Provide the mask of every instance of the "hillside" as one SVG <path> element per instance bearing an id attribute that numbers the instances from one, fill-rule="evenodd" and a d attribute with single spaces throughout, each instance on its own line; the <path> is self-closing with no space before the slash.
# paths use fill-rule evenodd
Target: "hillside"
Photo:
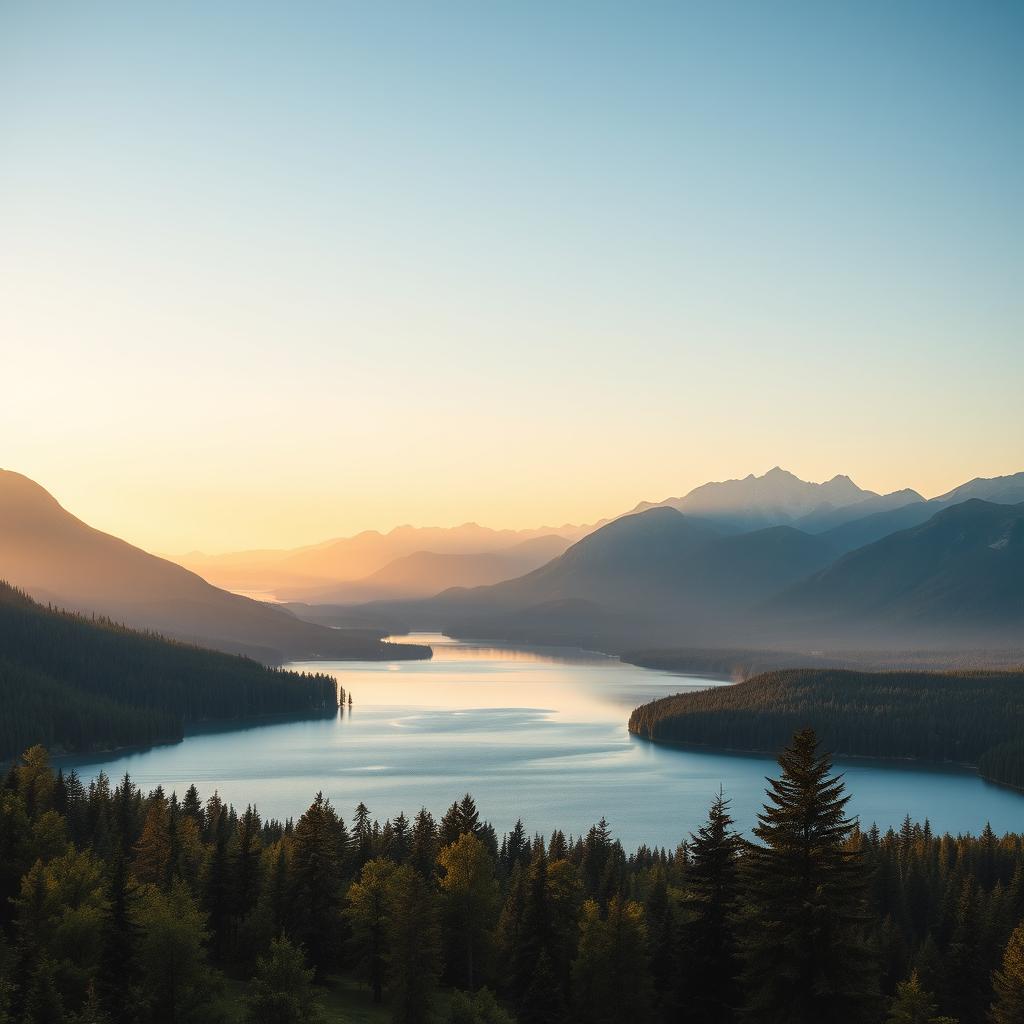
<path id="1" fill-rule="evenodd" d="M 70 514 L 42 487 L 18 473 L 0 470 L 0 576 L 39 600 L 77 611 L 103 614 L 131 626 L 236 653 L 247 653 L 269 663 L 302 658 L 402 658 L 426 656 L 427 649 L 381 644 L 373 631 L 342 632 L 304 622 L 284 610 L 220 590 L 188 570 L 95 529 Z"/>
<path id="2" fill-rule="evenodd" d="M 984 630 L 1024 625 L 1024 505 L 999 505 L 973 499 L 938 512 L 924 524 L 901 531 L 845 555 L 832 565 L 791 588 L 772 603 L 772 610 L 826 630 L 846 631 L 856 626 L 905 633 Z"/>
<path id="3" fill-rule="evenodd" d="M 250 659 L 207 650 L 132 631 L 113 624 L 45 608 L 0 581 L 0 697 L 5 712 L 0 717 L 0 761 L 13 756 L 30 745 L 41 743 L 56 751 L 83 751 L 181 740 L 186 725 L 206 720 L 239 719 L 284 713 L 331 714 L 337 706 L 334 678 L 324 675 L 308 675 L 267 668 Z"/>
<path id="4" fill-rule="evenodd" d="M 545 535 L 494 551 L 470 553 L 441 553 L 430 551 L 419 551 L 397 558 L 375 572 L 361 579 L 324 586 L 280 587 L 275 592 L 283 601 L 302 601 L 320 603 L 351 604 L 373 601 L 426 597 L 453 587 L 472 587 L 489 585 L 524 575 L 563 553 L 571 542 L 557 535 Z"/>
<path id="5" fill-rule="evenodd" d="M 266 593 L 280 600 L 311 601 L 330 601 L 329 589 L 336 585 L 339 593 L 355 582 L 360 583 L 396 561 L 418 553 L 437 555 L 486 555 L 509 551 L 538 540 L 543 545 L 551 542 L 548 538 L 562 539 L 566 546 L 591 531 L 592 527 L 567 525 L 561 527 L 518 530 L 494 530 L 471 522 L 452 528 L 401 526 L 386 532 L 368 530 L 350 537 L 335 538 L 318 544 L 289 550 L 268 550 L 210 555 L 194 552 L 175 560 L 225 589 Z M 443 579 L 437 586 L 432 585 L 423 593 L 435 593 L 446 587 Z"/>
<path id="6" fill-rule="evenodd" d="M 938 512 L 971 499 L 978 499 L 999 504 L 1018 504 L 1024 501 L 1024 472 L 995 478 L 976 478 L 940 496 L 924 501 L 913 491 L 894 492 L 890 497 L 912 495 L 908 500 L 887 508 L 870 505 L 867 501 L 859 506 L 866 514 L 830 525 L 825 519 L 825 535 L 837 550 L 844 553 L 877 541 L 893 533 L 924 523 Z"/>
<path id="7" fill-rule="evenodd" d="M 796 729 L 812 726 L 824 744 L 838 755 L 920 759 L 982 765 L 988 779 L 1018 785 L 1024 784 L 1024 747 L 1014 756 L 1024 730 L 1024 671 L 911 672 L 867 672 L 821 669 L 795 669 L 763 673 L 736 685 L 671 696 L 636 708 L 629 719 L 629 732 L 654 741 L 751 751 L 776 751 Z"/>
<path id="8" fill-rule="evenodd" d="M 830 562 L 833 552 L 827 541 L 787 527 L 775 527 L 746 534 L 722 536 L 711 523 L 662 507 L 618 518 L 572 546 L 564 554 L 526 576 L 489 587 L 448 591 L 427 602 L 380 605 L 381 609 L 428 628 L 442 628 L 455 634 L 596 644 L 606 649 L 678 635 L 724 635 L 737 628 L 758 602 Z"/>

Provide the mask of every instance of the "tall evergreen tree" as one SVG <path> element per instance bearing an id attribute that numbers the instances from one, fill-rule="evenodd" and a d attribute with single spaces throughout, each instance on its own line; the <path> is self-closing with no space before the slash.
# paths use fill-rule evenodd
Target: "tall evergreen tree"
<path id="1" fill-rule="evenodd" d="M 885 1024 L 933 1024 L 937 1010 L 934 996 L 922 987 L 917 971 L 913 971 L 909 979 L 899 983 Z"/>
<path id="2" fill-rule="evenodd" d="M 1004 952 L 1001 967 L 993 974 L 993 987 L 995 998 L 991 1008 L 991 1016 L 992 1024 L 1020 1024 L 1024 1019 L 1024 920 L 1013 932 Z"/>
<path id="3" fill-rule="evenodd" d="M 368 861 L 363 867 L 359 876 L 348 888 L 344 913 L 350 927 L 350 944 L 354 961 L 359 972 L 372 990 L 374 1003 L 382 1003 L 386 972 L 388 919 L 392 909 L 390 900 L 389 885 L 396 868 L 393 862 L 383 857 Z"/>
<path id="4" fill-rule="evenodd" d="M 640 1024 L 651 1019 L 651 994 L 646 949 L 646 929 L 642 906 L 617 895 L 610 899 L 606 916 L 602 918 L 598 904 L 593 898 L 584 904 L 580 927 L 579 952 L 573 968 L 574 1018 L 582 1024 L 614 1024 L 625 1019 Z"/>
<path id="5" fill-rule="evenodd" d="M 440 938 L 435 897 L 425 878 L 409 865 L 400 865 L 393 873 L 389 890 L 390 911 L 388 917 L 388 974 L 392 1014 L 394 1024 L 423 1024 L 430 1020 L 440 965 Z"/>
<path id="6" fill-rule="evenodd" d="M 733 914 L 738 896 L 739 858 L 743 844 L 739 834 L 733 830 L 728 801 L 721 790 L 712 803 L 707 821 L 697 832 L 690 835 L 688 868 L 686 879 L 691 899 L 687 905 L 691 918 L 685 928 L 679 972 L 685 994 L 683 1001 L 692 1020 L 697 1024 L 725 1024 L 733 1019 L 738 997 L 736 978 L 738 966 Z"/>
<path id="7" fill-rule="evenodd" d="M 292 935 L 310 951 L 311 961 L 319 976 L 337 963 L 340 939 L 340 910 L 344 888 L 343 868 L 348 838 L 344 825 L 328 799 L 319 792 L 311 805 L 295 825 L 291 866 L 293 879 L 292 892 Z"/>
<path id="8" fill-rule="evenodd" d="M 306 968 L 304 952 L 285 936 L 272 940 L 268 954 L 258 959 L 256 970 L 246 999 L 245 1024 L 314 1024 L 322 1018 L 322 1012 L 313 983 L 314 970 Z"/>
<path id="9" fill-rule="evenodd" d="M 855 825 L 844 812 L 849 799 L 841 778 L 832 775 L 830 758 L 820 753 L 813 729 L 799 731 L 779 758 L 781 778 L 769 780 L 768 799 L 753 831 L 763 845 L 752 845 L 746 858 L 745 901 L 740 917 L 742 978 L 746 991 L 745 1015 L 759 1024 L 857 1024 L 874 1019 L 879 1003 L 876 961 L 866 935 L 868 917 L 865 908 L 867 878 L 861 851 L 852 842 Z"/>
<path id="10" fill-rule="evenodd" d="M 438 860 L 441 871 L 440 885 L 444 900 L 445 919 L 449 926 L 451 954 L 450 963 L 454 976 L 471 990 L 475 988 L 481 948 L 493 926 L 498 898 L 498 886 L 494 873 L 494 863 L 484 844 L 469 831 L 439 853 Z"/>
<path id="11" fill-rule="evenodd" d="M 112 1021 L 131 1021 L 138 1000 L 136 980 L 136 953 L 138 946 L 138 934 L 131 911 L 132 892 L 130 886 L 127 862 L 123 856 L 116 855 L 110 874 L 108 909 L 102 925 L 100 956 L 96 987 L 96 995 L 103 1010 Z"/>

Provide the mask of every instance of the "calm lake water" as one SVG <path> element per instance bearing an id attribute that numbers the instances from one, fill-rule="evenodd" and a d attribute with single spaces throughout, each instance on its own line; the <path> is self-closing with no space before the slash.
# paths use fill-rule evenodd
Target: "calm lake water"
<path id="1" fill-rule="evenodd" d="M 239 807 L 253 800 L 265 817 L 298 816 L 321 789 L 347 820 L 361 799 L 380 820 L 427 806 L 436 816 L 468 790 L 500 833 L 521 817 L 528 830 L 549 834 L 554 827 L 578 834 L 604 815 L 628 850 L 641 844 L 672 846 L 702 822 L 712 796 L 723 786 L 740 828 L 749 829 L 763 801 L 764 777 L 777 769 L 772 758 L 663 748 L 629 736 L 625 725 L 632 707 L 658 696 L 730 683 L 724 681 L 640 669 L 603 656 L 548 648 L 489 648 L 425 634 L 393 639 L 430 643 L 436 655 L 429 662 L 295 663 L 290 668 L 333 673 L 353 696 L 353 707 L 334 718 L 192 733 L 179 744 L 111 758 L 71 761 L 86 780 L 101 768 L 114 778 L 127 771 L 144 790 L 159 784 L 180 793 L 193 781 L 204 798 L 215 790 Z M 854 797 L 849 808 L 866 824 L 899 825 L 906 813 L 919 820 L 928 817 L 936 831 L 979 831 L 988 820 L 997 831 L 1024 831 L 1024 796 L 986 783 L 968 771 L 853 760 L 839 763 Z"/>

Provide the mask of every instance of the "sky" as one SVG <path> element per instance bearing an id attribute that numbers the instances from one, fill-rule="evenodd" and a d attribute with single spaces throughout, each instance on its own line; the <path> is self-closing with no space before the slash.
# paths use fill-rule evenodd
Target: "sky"
<path id="1" fill-rule="evenodd" d="M 165 553 L 296 545 L 394 524 L 525 526 L 592 521 L 706 482 L 783 466 L 813 481 L 843 473 L 879 492 L 909 486 L 931 497 L 969 478 L 1024 471 L 1024 5 L 1017 3 L 658 3 L 52 3 L 0 3 L 0 466 L 30 475 L 88 523 Z"/>

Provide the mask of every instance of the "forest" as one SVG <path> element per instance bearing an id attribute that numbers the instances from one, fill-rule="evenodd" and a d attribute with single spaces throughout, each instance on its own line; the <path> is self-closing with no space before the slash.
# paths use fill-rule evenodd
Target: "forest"
<path id="1" fill-rule="evenodd" d="M 521 821 L 500 838 L 467 794 L 437 819 L 427 810 L 381 822 L 360 802 L 347 824 L 322 793 L 297 820 L 263 820 L 255 807 L 226 807 L 217 794 L 141 792 L 127 775 L 114 784 L 102 774 L 86 786 L 74 773 L 54 772 L 45 749 L 32 746 L 6 774 L 0 790 L 0 1021 L 29 1024 L 212 1023 L 278 1024 L 354 1019 L 338 1008 L 338 991 L 356 983 L 378 1019 L 404 1024 L 617 1024 L 764 1022 L 768 1024 L 1017 1024 L 1024 1019 L 1024 835 L 940 836 L 908 819 L 898 831 L 861 830 L 844 812 L 849 795 L 810 729 L 793 735 L 768 786 L 763 810 L 749 837 L 736 832 L 725 793 L 711 797 L 708 816 L 672 850 L 643 847 L 626 853 L 603 819 L 581 835 L 531 835 Z"/>
<path id="2" fill-rule="evenodd" d="M 654 741 L 753 751 L 777 751 L 794 731 L 808 725 L 816 730 L 823 744 L 835 754 L 884 758 L 912 758 L 977 766 L 986 779 L 1020 788 L 1024 782 L 1024 671 L 968 670 L 949 672 L 871 672 L 829 669 L 796 669 L 761 673 L 739 684 L 662 698 L 634 709 L 629 721 L 630 732 Z"/>
<path id="3" fill-rule="evenodd" d="M 208 720 L 228 720 L 286 713 L 335 714 L 338 702 L 335 680 L 331 676 L 303 674 L 268 668 L 244 657 L 219 653 L 128 629 L 108 620 L 81 616 L 41 606 L 7 584 L 0 582 L 0 695 L 5 713 L 0 718 L 0 763 L 11 760 L 29 745 L 41 742 L 54 752 L 79 752 L 180 741 L 187 725 Z"/>

